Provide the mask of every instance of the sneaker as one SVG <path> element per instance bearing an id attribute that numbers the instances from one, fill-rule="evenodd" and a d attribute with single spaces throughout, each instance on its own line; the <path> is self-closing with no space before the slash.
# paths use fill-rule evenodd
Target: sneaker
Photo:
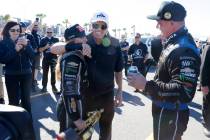
<path id="1" fill-rule="evenodd" d="M 43 93 L 44 93 L 48 92 L 46 88 L 47 87 L 43 87 L 41 91 Z"/>
<path id="2" fill-rule="evenodd" d="M 54 86 L 52 86 L 52 89 L 53 93 L 58 93 L 58 91 L 56 87 Z"/>
<path id="3" fill-rule="evenodd" d="M 205 127 L 204 127 L 203 131 L 205 135 L 205 136 L 210 138 L 210 130 Z"/>

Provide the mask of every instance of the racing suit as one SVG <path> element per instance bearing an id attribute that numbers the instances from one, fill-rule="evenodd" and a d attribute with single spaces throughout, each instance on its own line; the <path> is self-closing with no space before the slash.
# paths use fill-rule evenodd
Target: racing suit
<path id="1" fill-rule="evenodd" d="M 60 132 L 64 131 L 65 130 L 70 127 L 75 128 L 76 127 L 73 122 L 81 118 L 82 118 L 83 114 L 82 107 L 82 96 L 80 92 L 83 88 L 87 82 L 85 79 L 86 71 L 86 64 L 84 58 L 82 54 L 79 50 L 76 51 L 72 49 L 67 53 L 65 53 L 62 57 L 60 62 L 61 76 L 61 97 L 58 103 L 57 110 L 58 119 L 60 123 Z M 71 48 L 82 48 L 80 47 L 82 46 L 74 44 L 76 45 L 71 45 L 70 49 Z"/>
<path id="2" fill-rule="evenodd" d="M 189 118 L 189 112 L 188 103 L 192 101 L 196 90 L 198 76 L 199 76 L 200 61 L 200 57 L 195 44 L 192 37 L 188 32 L 188 31 L 184 26 L 177 31 L 170 35 L 165 44 L 158 63 L 158 68 L 154 80 L 149 81 L 146 83 L 145 90 L 152 98 L 152 106 L 153 124 L 153 128 L 154 140 L 180 140 L 183 133 L 186 130 Z"/>

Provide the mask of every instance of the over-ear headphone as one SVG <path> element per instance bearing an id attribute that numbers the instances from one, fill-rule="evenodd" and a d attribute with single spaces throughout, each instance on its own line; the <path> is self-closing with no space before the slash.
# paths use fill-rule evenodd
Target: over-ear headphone
<path id="1" fill-rule="evenodd" d="M 111 42 L 108 32 L 107 32 L 102 40 L 102 43 L 104 47 L 109 47 L 111 44 Z"/>

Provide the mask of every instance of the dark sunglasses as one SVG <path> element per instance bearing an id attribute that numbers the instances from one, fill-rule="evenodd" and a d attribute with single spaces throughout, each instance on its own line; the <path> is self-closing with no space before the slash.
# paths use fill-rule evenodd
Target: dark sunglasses
<path id="1" fill-rule="evenodd" d="M 93 29 L 99 29 L 99 28 L 103 30 L 106 30 L 107 29 L 107 25 L 105 24 L 102 25 L 98 24 L 92 24 Z"/>
<path id="2" fill-rule="evenodd" d="M 53 33 L 51 32 L 46 32 L 49 33 Z"/>
<path id="3" fill-rule="evenodd" d="M 11 29 L 8 31 L 13 32 L 20 32 L 20 29 Z"/>
<path id="4" fill-rule="evenodd" d="M 141 38 L 138 36 L 134 37 L 137 38 Z"/>

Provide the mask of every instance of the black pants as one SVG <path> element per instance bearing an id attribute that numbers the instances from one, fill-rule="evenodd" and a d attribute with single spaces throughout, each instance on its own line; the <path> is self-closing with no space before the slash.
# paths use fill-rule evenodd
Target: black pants
<path id="1" fill-rule="evenodd" d="M 111 140 L 112 122 L 114 115 L 114 93 L 112 90 L 111 92 L 106 94 L 102 95 L 96 97 L 91 95 L 91 93 L 86 94 L 83 99 L 83 116 L 84 119 L 88 117 L 86 117 L 87 112 L 93 111 L 97 109 L 104 109 L 104 111 L 99 121 L 100 134 L 99 135 L 99 140 Z M 66 130 L 66 115 L 64 106 L 62 100 L 60 99 L 57 106 L 57 116 L 60 123 L 60 132 Z"/>
<path id="2" fill-rule="evenodd" d="M 5 77 L 5 81 L 8 95 L 9 100 L 9 104 L 12 105 L 19 106 L 19 99 L 21 99 L 21 103 L 22 107 L 28 111 L 30 114 L 31 112 L 31 106 L 30 97 L 32 81 L 32 74 L 13 75 L 7 75 L 6 73 Z"/>
<path id="3" fill-rule="evenodd" d="M 124 59 L 123 64 L 124 62 L 125 75 L 126 76 L 127 76 L 128 64 L 128 56 L 126 55 L 122 58 L 124 58 L 123 61 Z"/>
<path id="4" fill-rule="evenodd" d="M 56 60 L 52 59 L 54 60 L 48 60 L 44 58 L 42 62 L 43 74 L 42 85 L 45 89 L 47 87 L 48 77 L 49 67 L 51 71 L 51 85 L 54 86 L 55 86 L 56 81 L 55 76 L 55 70 L 57 58 Z"/>
<path id="5" fill-rule="evenodd" d="M 181 140 L 181 138 L 184 132 L 187 128 L 187 126 L 189 119 L 189 110 L 185 110 L 181 111 L 177 110 L 169 110 L 161 108 L 158 107 L 153 104 L 152 106 L 153 124 L 153 128 L 154 140 Z"/>
<path id="6" fill-rule="evenodd" d="M 144 76 L 145 76 L 145 67 L 144 63 L 138 63 L 140 64 L 134 63 L 133 62 L 133 66 L 136 66 L 137 67 L 139 72 Z"/>
<path id="7" fill-rule="evenodd" d="M 208 94 L 203 96 L 203 105 L 202 109 L 203 121 L 204 127 L 205 127 L 210 130 L 210 93 L 208 93 Z"/>

